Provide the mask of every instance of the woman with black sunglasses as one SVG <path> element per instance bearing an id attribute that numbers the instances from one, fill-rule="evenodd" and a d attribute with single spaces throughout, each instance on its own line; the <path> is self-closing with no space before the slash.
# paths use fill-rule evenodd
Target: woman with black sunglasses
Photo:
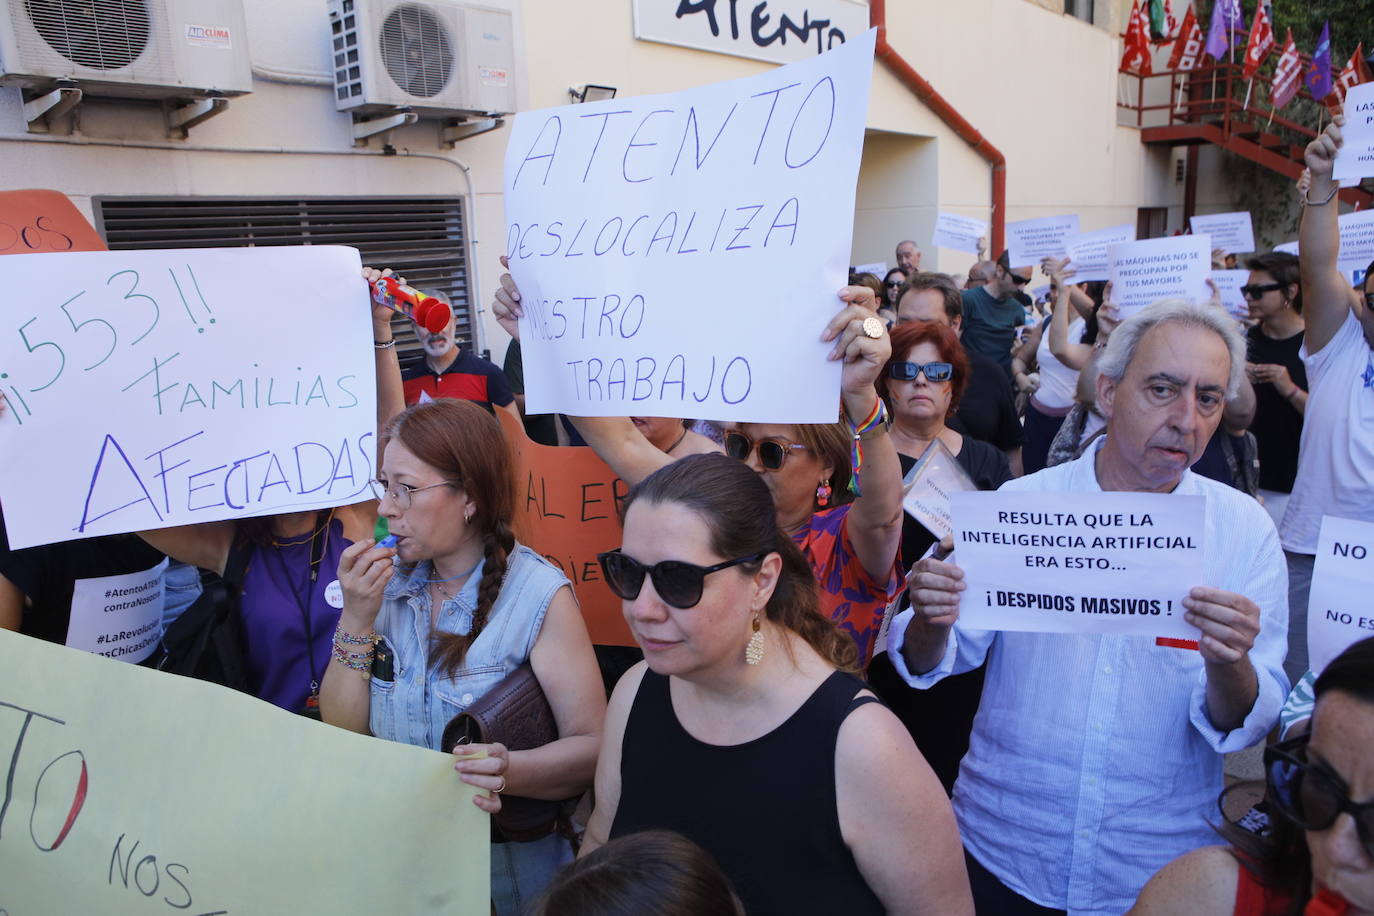
<path id="1" fill-rule="evenodd" d="M 1281 523 L 1297 474 L 1299 446 L 1306 408 L 1308 381 L 1302 355 L 1306 327 L 1302 312 L 1300 259 L 1286 252 L 1271 252 L 1248 259 L 1250 274 L 1247 284 L 1241 287 L 1253 325 L 1248 329 L 1246 374 L 1254 389 L 1256 406 L 1250 430 L 1255 436 L 1258 451 L 1260 496 L 1276 525 Z M 1290 669 L 1290 677 L 1301 673 Z"/>
<path id="2" fill-rule="evenodd" d="M 903 514 L 900 466 L 889 436 L 890 417 L 873 385 L 890 352 L 888 334 L 875 312 L 877 299 L 867 286 L 848 286 L 838 292 L 842 307 L 825 329 L 821 340 L 834 343 L 828 358 L 842 362 L 842 394 L 838 422 L 831 424 L 738 424 L 726 432 L 725 451 L 759 473 L 772 494 L 779 525 L 792 536 L 807 558 L 820 585 L 822 611 L 852 637 L 859 650 L 859 667 L 867 667 L 875 648 L 883 611 L 902 586 L 896 563 Z M 635 484 L 674 459 L 653 446 L 626 418 L 571 418 L 584 439 L 626 483 Z M 512 337 L 519 338 L 520 294 L 510 274 L 504 274 L 493 304 L 493 314 Z"/>
<path id="3" fill-rule="evenodd" d="M 919 458 L 939 442 L 951 455 L 979 490 L 995 490 L 1012 477 L 1007 455 L 993 445 L 960 434 L 946 425 L 968 386 L 969 360 L 953 329 L 935 322 L 911 321 L 898 326 L 892 333 L 892 354 L 878 380 L 878 390 L 893 417 L 892 437 L 904 475 L 909 474 Z M 907 727 L 946 790 L 951 793 L 960 762 L 968 747 L 969 737 L 982 692 L 984 673 L 983 667 L 944 680 L 927 691 L 913 691 L 895 672 L 885 652 L 878 652 L 869 670 L 869 681 Z M 902 521 L 901 568 L 910 569 L 939 538 L 908 513 Z"/>
<path id="4" fill-rule="evenodd" d="M 1316 701 L 1310 733 L 1269 747 L 1265 752 L 1266 802 L 1272 825 L 1267 835 L 1256 835 L 1227 822 L 1221 831 L 1234 845 L 1203 847 L 1168 864 L 1145 887 L 1129 916 L 1162 916 L 1166 914 L 1261 916 L 1369 916 L 1374 913 L 1374 637 L 1350 646 L 1327 666 L 1314 684 Z"/>
<path id="5" fill-rule="evenodd" d="M 625 500 L 623 548 L 600 556 L 605 581 L 622 600 L 624 616 L 646 659 L 622 677 L 611 699 L 596 779 L 596 805 L 584 839 L 583 856 L 610 840 L 645 830 L 672 830 L 687 836 L 711 854 L 729 877 L 750 915 L 814 913 L 972 914 L 972 901 L 952 810 L 934 777 L 898 721 L 850 673 L 858 655 L 853 641 L 822 614 L 809 563 L 780 524 L 763 478 L 739 462 L 717 455 L 699 455 L 666 465 L 635 486 Z"/>

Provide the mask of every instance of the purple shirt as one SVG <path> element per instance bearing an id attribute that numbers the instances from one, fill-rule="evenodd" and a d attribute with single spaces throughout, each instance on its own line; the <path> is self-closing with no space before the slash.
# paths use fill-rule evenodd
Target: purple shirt
<path id="1" fill-rule="evenodd" d="M 292 712 L 301 712 L 312 692 L 312 682 L 321 683 L 330 661 L 333 634 L 342 610 L 329 605 L 324 594 L 331 583 L 336 583 L 340 553 L 352 543 L 343 537 L 341 521 L 332 519 L 323 537 L 326 541 L 313 583 L 310 577 L 311 540 L 297 537 L 287 546 L 254 548 L 245 573 L 241 610 L 249 688 L 258 697 Z M 333 593 L 342 597 L 336 586 Z"/>

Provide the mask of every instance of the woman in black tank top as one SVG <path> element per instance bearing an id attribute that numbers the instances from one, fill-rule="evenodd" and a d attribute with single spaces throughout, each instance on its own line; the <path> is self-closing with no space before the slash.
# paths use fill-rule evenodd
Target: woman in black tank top
<path id="1" fill-rule="evenodd" d="M 815 578 L 791 539 L 778 530 L 768 489 L 749 467 L 720 455 L 699 455 L 663 467 L 634 488 L 626 500 L 624 548 L 602 557 L 604 578 L 624 602 L 624 613 L 647 659 L 623 677 L 612 698 L 597 774 L 597 806 L 587 830 L 584 853 L 615 837 L 658 828 L 681 832 L 711 853 L 730 879 L 750 916 L 815 912 L 973 914 L 972 904 L 954 817 L 941 787 L 900 723 L 850 673 L 856 657 L 855 644 L 818 611 Z"/>

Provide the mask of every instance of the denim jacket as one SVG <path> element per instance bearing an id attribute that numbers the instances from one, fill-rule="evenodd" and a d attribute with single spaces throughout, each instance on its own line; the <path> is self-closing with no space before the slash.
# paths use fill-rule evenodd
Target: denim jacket
<path id="1" fill-rule="evenodd" d="M 374 628 L 381 640 L 393 651 L 395 680 L 371 679 L 370 729 L 377 737 L 438 750 L 445 725 L 509 673 L 528 660 L 554 593 L 569 582 L 561 572 L 529 548 L 518 544 L 509 556 L 507 574 L 483 629 L 467 650 L 464 665 L 452 678 L 428 665 L 431 564 L 426 560 L 404 575 L 399 569 L 384 591 L 384 600 Z M 485 560 L 474 570 L 455 599 L 443 601 L 436 626 L 440 632 L 463 633 L 470 630 Z"/>

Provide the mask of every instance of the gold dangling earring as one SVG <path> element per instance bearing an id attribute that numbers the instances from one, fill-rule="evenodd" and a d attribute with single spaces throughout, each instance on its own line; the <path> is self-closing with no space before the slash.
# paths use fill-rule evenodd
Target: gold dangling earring
<path id="1" fill-rule="evenodd" d="M 746 663 L 750 665 L 758 665 L 762 660 L 764 653 L 764 638 L 761 632 L 761 621 L 757 612 L 752 619 L 752 634 L 746 647 L 745 656 Z"/>

